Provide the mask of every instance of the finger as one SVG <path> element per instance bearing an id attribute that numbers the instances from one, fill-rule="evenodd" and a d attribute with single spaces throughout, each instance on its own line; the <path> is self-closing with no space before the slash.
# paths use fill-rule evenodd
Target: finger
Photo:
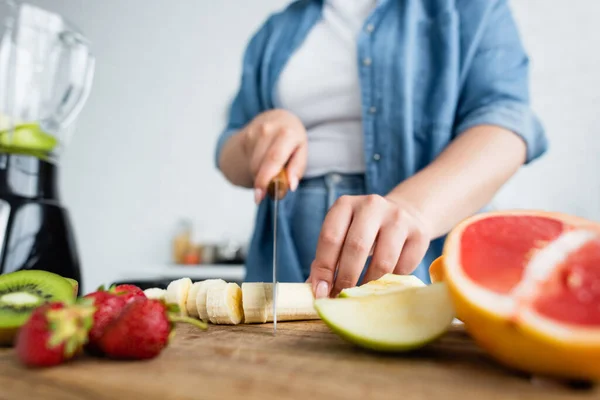
<path id="1" fill-rule="evenodd" d="M 288 161 L 293 153 L 300 145 L 300 141 L 295 133 L 287 128 L 278 133 L 265 154 L 261 162 L 259 170 L 255 178 L 255 188 L 266 191 L 267 187 L 270 182 L 280 171 Z"/>
<path id="2" fill-rule="evenodd" d="M 312 264 L 310 274 L 312 281 L 313 292 L 316 298 L 327 297 L 331 291 L 338 262 L 338 260 L 348 228 L 352 220 L 354 200 L 349 196 L 342 196 L 336 201 L 327 214 L 323 223 L 318 241 L 315 259 Z"/>
<path id="3" fill-rule="evenodd" d="M 429 246 L 429 241 L 426 236 L 420 232 L 415 232 L 409 235 L 400 255 L 398 262 L 393 273 L 406 275 L 411 274 L 417 267 L 424 257 Z"/>
<path id="4" fill-rule="evenodd" d="M 368 269 L 364 276 L 362 284 L 381 278 L 385 274 L 394 272 L 399 260 L 403 246 L 407 237 L 407 228 L 399 221 L 388 222 L 382 227 L 376 240 L 376 246 Z"/>
<path id="5" fill-rule="evenodd" d="M 287 174 L 289 181 L 291 190 L 295 191 L 298 185 L 299 181 L 304 174 L 306 166 L 307 160 L 307 145 L 303 144 L 294 152 L 287 165 Z"/>
<path id="6" fill-rule="evenodd" d="M 378 196 L 368 196 L 366 201 L 359 210 L 355 211 L 351 225 L 346 236 L 339 261 L 338 273 L 335 281 L 332 296 L 336 296 L 345 288 L 356 286 L 364 267 L 374 242 L 378 235 L 381 225 L 382 217 L 387 205 L 386 201 L 382 198 Z"/>
<path id="7" fill-rule="evenodd" d="M 264 158 L 267 151 L 270 147 L 276 136 L 273 131 L 274 128 L 269 125 L 264 125 L 259 128 L 259 131 L 254 133 L 255 137 L 254 141 L 253 148 L 250 159 L 250 165 L 251 171 L 254 176 L 258 173 L 261 163 Z"/>

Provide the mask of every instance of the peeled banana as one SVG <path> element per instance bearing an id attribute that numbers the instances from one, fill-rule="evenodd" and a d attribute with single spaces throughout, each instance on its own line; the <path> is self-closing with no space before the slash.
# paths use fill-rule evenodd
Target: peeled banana
<path id="1" fill-rule="evenodd" d="M 184 316 L 188 316 L 187 305 L 187 299 L 190 288 L 192 284 L 191 279 L 186 277 L 172 281 L 167 287 L 165 297 L 165 301 L 170 304 L 178 304 L 180 311 L 180 315 Z"/>
<path id="2" fill-rule="evenodd" d="M 168 303 L 173 303 L 179 306 L 181 315 L 194 317 L 213 324 L 227 324 L 234 325 L 242 322 L 249 323 L 265 323 L 273 321 L 273 312 L 272 283 L 243 283 L 241 287 L 235 283 L 229 283 L 221 279 L 209 279 L 193 283 L 190 278 L 181 278 L 171 282 L 165 290 L 154 288 L 145 290 L 148 298 L 163 298 Z M 277 321 L 311 320 L 320 319 L 313 305 L 314 299 L 311 285 L 307 283 L 278 283 Z"/>
<path id="3" fill-rule="evenodd" d="M 206 310 L 209 321 L 213 324 L 225 324 L 234 325 L 238 324 L 243 320 L 244 314 L 242 306 L 242 293 L 240 287 L 235 283 L 227 283 L 223 285 L 218 284 L 209 286 L 206 293 Z"/>
<path id="4" fill-rule="evenodd" d="M 206 322 L 210 320 L 207 312 L 207 292 L 210 287 L 220 285 L 224 286 L 228 283 L 221 279 L 208 279 L 203 281 L 199 282 L 198 289 L 195 295 L 195 305 L 199 319 Z"/>
<path id="5" fill-rule="evenodd" d="M 163 300 L 165 299 L 166 290 L 165 289 L 157 288 L 149 288 L 144 290 L 144 293 L 146 297 L 150 299 Z"/>
<path id="6" fill-rule="evenodd" d="M 277 317 L 278 321 L 291 321 L 320 319 L 313 305 L 314 297 L 310 283 L 278 283 L 277 292 Z M 273 321 L 273 311 L 272 283 L 242 283 L 242 290 L 244 321 L 246 323 L 264 323 Z"/>
<path id="7" fill-rule="evenodd" d="M 188 315 L 195 318 L 199 317 L 198 311 L 196 305 L 196 297 L 198 292 L 200 288 L 204 282 L 200 281 L 201 282 L 196 282 L 191 285 L 188 292 L 186 303 L 186 308 Z"/>

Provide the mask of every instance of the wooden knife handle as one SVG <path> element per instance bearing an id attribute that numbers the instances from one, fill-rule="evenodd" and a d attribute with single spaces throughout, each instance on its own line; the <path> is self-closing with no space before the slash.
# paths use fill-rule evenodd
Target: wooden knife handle
<path id="1" fill-rule="evenodd" d="M 282 169 L 271 181 L 268 186 L 267 192 L 270 197 L 274 199 L 277 194 L 277 199 L 282 199 L 287 193 L 289 189 L 289 183 L 285 169 Z M 275 182 L 279 182 L 278 188 L 278 192 L 275 194 Z"/>

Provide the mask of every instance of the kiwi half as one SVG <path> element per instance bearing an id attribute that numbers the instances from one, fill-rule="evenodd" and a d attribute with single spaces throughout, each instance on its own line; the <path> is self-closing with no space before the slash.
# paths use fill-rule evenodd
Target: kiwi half
<path id="1" fill-rule="evenodd" d="M 59 275 L 50 272 L 38 270 L 24 270 L 10 273 L 0 276 L 0 346 L 12 345 L 18 329 L 27 321 L 32 311 L 37 307 L 48 302 L 61 301 L 67 304 L 73 303 L 76 299 L 72 283 Z"/>
<path id="2" fill-rule="evenodd" d="M 79 283 L 75 279 L 69 278 L 63 278 L 65 279 L 72 285 L 73 293 L 74 291 L 74 296 L 77 297 L 79 288 Z"/>

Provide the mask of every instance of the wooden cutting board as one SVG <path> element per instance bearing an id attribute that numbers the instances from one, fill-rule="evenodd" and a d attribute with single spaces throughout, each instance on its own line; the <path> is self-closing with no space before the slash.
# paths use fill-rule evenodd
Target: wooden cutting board
<path id="1" fill-rule="evenodd" d="M 61 366 L 43 370 L 27 370 L 19 365 L 12 349 L 0 350 L 0 399 L 114 400 L 127 399 L 206 399 L 225 400 L 238 398 L 263 400 L 280 399 L 344 399 L 395 399 L 410 400 L 433 399 L 488 400 L 511 399 L 600 399 L 600 390 L 593 388 L 576 389 L 558 385 L 534 383 L 530 378 L 502 368 L 478 349 L 460 327 L 456 327 L 435 343 L 411 355 L 380 355 L 361 350 L 339 339 L 321 321 L 280 323 L 275 338 L 272 333 L 272 325 L 210 326 L 208 331 L 201 331 L 186 325 L 179 326 L 175 340 L 158 358 L 150 361 L 118 362 L 85 357 Z"/>

